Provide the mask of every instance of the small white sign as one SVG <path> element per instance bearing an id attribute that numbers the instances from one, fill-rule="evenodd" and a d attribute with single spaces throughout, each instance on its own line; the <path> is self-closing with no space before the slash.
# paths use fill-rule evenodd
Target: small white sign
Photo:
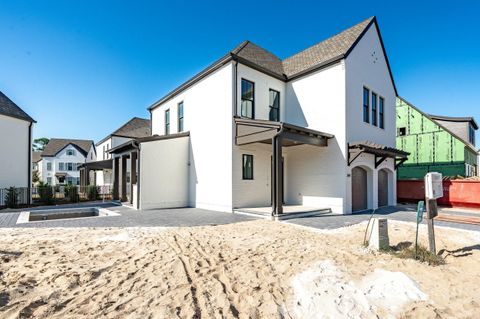
<path id="1" fill-rule="evenodd" d="M 443 185 L 442 174 L 440 173 L 434 172 L 430 172 L 425 175 L 425 197 L 428 199 L 437 199 L 443 197 Z"/>

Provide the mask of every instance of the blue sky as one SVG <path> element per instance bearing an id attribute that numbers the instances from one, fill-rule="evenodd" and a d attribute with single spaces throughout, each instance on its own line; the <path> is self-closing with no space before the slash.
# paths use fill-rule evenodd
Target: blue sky
<path id="1" fill-rule="evenodd" d="M 35 137 L 60 137 L 93 139 L 97 141 L 110 133 L 133 116 L 148 117 L 147 107 L 178 85 L 246 39 L 251 40 L 282 58 L 291 55 L 373 15 L 377 16 L 399 94 L 428 113 L 456 116 L 475 116 L 480 122 L 480 28 L 478 20 L 479 4 L 474 1 L 457 1 L 449 5 L 436 1 L 397 1 L 394 6 L 388 1 L 347 1 L 322 3 L 318 1 L 170 1 L 8 1 L 0 0 L 0 89 L 39 122 L 34 129 Z"/>

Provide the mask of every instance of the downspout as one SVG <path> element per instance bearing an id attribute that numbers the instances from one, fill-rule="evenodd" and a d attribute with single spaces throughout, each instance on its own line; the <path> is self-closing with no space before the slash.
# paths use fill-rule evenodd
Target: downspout
<path id="1" fill-rule="evenodd" d="M 234 55 L 232 57 L 234 62 L 233 67 L 233 79 L 232 83 L 233 83 L 232 93 L 233 99 L 232 108 L 233 106 L 232 115 L 232 146 L 231 151 L 232 159 L 231 164 L 233 169 L 233 164 L 234 148 L 236 144 L 236 128 L 234 118 L 237 116 L 238 108 L 237 94 L 238 88 L 238 62 Z M 234 173 L 232 168 L 231 173 L 232 188 L 231 192 L 232 208 L 233 213 L 233 189 Z"/>
<path id="2" fill-rule="evenodd" d="M 272 217 L 277 215 L 276 214 L 277 206 L 277 202 L 279 202 L 277 198 L 278 196 L 278 188 L 279 190 L 277 171 L 278 171 L 277 164 L 278 161 L 276 157 L 278 152 L 277 149 L 277 143 L 279 138 L 282 134 L 284 131 L 283 123 L 282 125 L 281 123 L 280 130 L 273 136 L 272 141 L 272 145 L 273 151 L 272 158 L 273 174 L 272 179 L 273 179 L 271 187 L 275 188 L 273 192 L 274 196 L 274 197 L 272 201 Z"/>
<path id="3" fill-rule="evenodd" d="M 27 191 L 28 195 L 27 204 L 31 205 L 31 190 L 32 184 L 31 186 L 32 180 L 32 130 L 33 122 L 30 122 L 29 127 L 29 134 L 28 153 L 28 168 L 27 173 L 28 171 L 27 186 Z"/>
<path id="4" fill-rule="evenodd" d="M 137 173 L 138 171 L 137 178 L 137 205 L 137 210 L 141 209 L 140 208 L 140 178 L 141 174 L 140 162 L 141 144 L 138 144 L 137 149 L 138 149 L 137 154 Z"/>

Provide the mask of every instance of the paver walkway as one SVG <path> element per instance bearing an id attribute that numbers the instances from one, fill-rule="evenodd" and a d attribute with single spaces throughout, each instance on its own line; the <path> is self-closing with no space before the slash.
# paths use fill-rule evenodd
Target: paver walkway
<path id="1" fill-rule="evenodd" d="M 16 224 L 20 212 L 0 212 L 0 227 L 119 227 L 182 227 L 226 224 L 254 220 L 254 217 L 239 214 L 225 213 L 194 208 L 165 209 L 149 210 L 136 210 L 109 202 L 105 203 L 97 202 L 62 206 L 39 207 L 30 209 L 30 211 L 45 209 L 58 209 L 76 207 L 102 207 L 119 213 L 119 216 L 103 217 L 92 217 L 35 222 L 23 224 Z M 371 212 L 349 215 L 341 215 L 321 214 L 317 216 L 291 219 L 283 222 L 321 229 L 333 229 L 348 226 L 369 220 Z M 409 222 L 415 222 L 416 209 L 414 206 L 400 205 L 396 207 L 381 208 L 375 212 L 376 218 L 380 216 L 388 219 Z M 441 221 L 435 221 L 435 225 L 470 230 L 480 231 L 480 225 L 463 224 Z M 459 211 L 458 215 L 462 216 L 473 214 L 468 212 Z M 449 209 L 447 214 L 456 214 L 455 210 Z"/>

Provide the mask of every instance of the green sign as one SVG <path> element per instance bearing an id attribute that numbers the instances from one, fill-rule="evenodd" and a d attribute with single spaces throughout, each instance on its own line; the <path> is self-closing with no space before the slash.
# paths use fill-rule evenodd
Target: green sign
<path id="1" fill-rule="evenodd" d="M 417 219 L 417 224 L 422 222 L 423 220 L 424 206 L 424 201 L 419 201 L 418 203 L 417 210 L 416 221 Z"/>

